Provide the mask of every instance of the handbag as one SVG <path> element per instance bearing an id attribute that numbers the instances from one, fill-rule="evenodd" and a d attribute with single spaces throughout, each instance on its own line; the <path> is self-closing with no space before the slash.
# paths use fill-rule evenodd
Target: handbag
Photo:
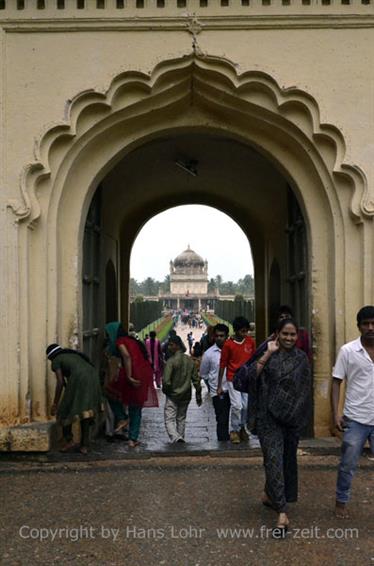
<path id="1" fill-rule="evenodd" d="M 244 393 L 248 393 L 249 385 L 249 367 L 245 364 L 239 368 L 235 373 L 233 379 L 233 385 L 234 389 L 240 392 Z"/>

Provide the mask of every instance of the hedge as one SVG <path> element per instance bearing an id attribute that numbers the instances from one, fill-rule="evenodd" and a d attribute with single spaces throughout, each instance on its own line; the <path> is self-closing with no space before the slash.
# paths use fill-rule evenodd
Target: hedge
<path id="1" fill-rule="evenodd" d="M 238 316 L 242 316 L 246 318 L 249 322 L 255 322 L 254 302 L 253 300 L 247 301 L 243 300 L 241 301 L 217 301 L 215 308 L 215 315 L 224 320 L 232 322 L 234 318 Z"/>
<path id="2" fill-rule="evenodd" d="M 138 334 L 140 339 L 143 340 L 145 339 L 145 335 L 150 333 L 153 329 L 156 333 L 158 339 L 162 342 L 166 339 L 171 329 L 173 328 L 174 324 L 173 318 L 169 315 L 152 322 L 152 323 L 140 330 Z"/>
<path id="3" fill-rule="evenodd" d="M 162 305 L 161 301 L 144 301 L 142 302 L 134 302 L 130 304 L 130 322 L 133 323 L 136 331 L 139 332 L 154 321 L 156 321 L 161 318 L 162 314 Z"/>

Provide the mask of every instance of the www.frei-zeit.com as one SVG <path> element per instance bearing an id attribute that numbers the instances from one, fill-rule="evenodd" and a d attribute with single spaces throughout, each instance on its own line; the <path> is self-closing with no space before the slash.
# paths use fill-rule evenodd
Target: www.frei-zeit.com
<path id="1" fill-rule="evenodd" d="M 146 528 L 133 525 L 128 525 L 122 528 L 110 527 L 102 525 L 97 527 L 81 525 L 74 527 L 35 527 L 28 525 L 22 525 L 19 529 L 19 537 L 24 540 L 44 542 L 52 542 L 66 540 L 73 542 L 85 540 L 104 539 L 112 542 L 116 542 L 121 539 L 157 540 L 170 539 L 202 539 L 206 537 L 216 536 L 220 540 L 230 539 L 265 540 L 272 537 L 273 529 L 263 525 L 258 528 L 224 528 L 208 529 L 189 525 L 184 527 L 170 526 Z M 309 527 L 290 529 L 288 536 L 297 539 L 359 539 L 359 528 L 331 528 L 323 529 L 314 525 Z"/>

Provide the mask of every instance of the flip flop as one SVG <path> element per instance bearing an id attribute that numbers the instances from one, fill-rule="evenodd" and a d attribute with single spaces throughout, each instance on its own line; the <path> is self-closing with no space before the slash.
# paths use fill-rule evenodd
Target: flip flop
<path id="1" fill-rule="evenodd" d="M 287 533 L 288 529 L 288 524 L 280 524 L 273 528 L 272 531 L 272 538 L 281 540 L 286 538 Z"/>

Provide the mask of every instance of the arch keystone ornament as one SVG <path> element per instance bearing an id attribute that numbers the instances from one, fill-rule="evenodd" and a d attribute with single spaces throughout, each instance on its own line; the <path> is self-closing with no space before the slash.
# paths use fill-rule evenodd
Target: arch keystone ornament
<path id="1" fill-rule="evenodd" d="M 349 267 L 351 258 L 358 254 L 364 243 L 369 252 L 369 233 L 374 212 L 373 198 L 369 193 L 364 173 L 357 167 L 345 162 L 345 143 L 341 132 L 332 125 L 321 123 L 318 105 L 311 95 L 297 88 L 282 88 L 269 74 L 251 70 L 240 73 L 236 65 L 226 59 L 200 54 L 196 50 L 180 58 L 161 62 L 150 71 L 126 71 L 116 75 L 106 93 L 87 90 L 76 95 L 66 105 L 66 121 L 49 126 L 36 145 L 34 162 L 27 164 L 22 174 L 20 201 L 8 203 L 18 220 L 22 250 L 19 269 L 20 293 L 24 306 L 19 327 L 21 350 L 21 389 L 31 392 L 32 407 L 37 406 L 40 419 L 47 418 L 52 384 L 44 354 L 45 344 L 53 342 L 67 344 L 82 340 L 82 252 L 85 221 L 92 198 L 98 186 L 110 171 L 135 150 L 155 140 L 183 133 L 218 136 L 239 142 L 266 157 L 281 173 L 294 192 L 304 216 L 308 233 L 309 289 L 315 345 L 314 375 L 317 434 L 326 434 L 329 427 L 329 402 L 326 396 L 336 343 L 343 343 L 347 331 L 345 321 L 341 322 L 340 308 L 352 310 L 347 298 L 350 291 Z M 365 277 L 356 285 L 359 304 L 372 296 L 372 254 L 365 252 Z M 157 204 L 153 201 L 149 203 L 149 214 L 155 213 Z M 209 196 L 214 207 L 214 188 L 208 188 Z M 199 183 L 199 177 L 191 177 L 191 183 Z M 33 318 L 30 305 L 39 316 Z M 127 296 L 120 302 L 127 306 Z"/>

